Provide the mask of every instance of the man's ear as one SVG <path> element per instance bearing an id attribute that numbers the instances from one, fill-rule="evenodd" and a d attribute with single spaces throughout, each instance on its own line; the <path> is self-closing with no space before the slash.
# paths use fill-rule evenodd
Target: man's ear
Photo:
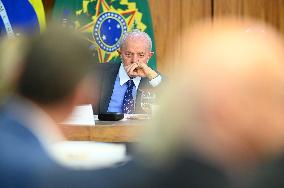
<path id="1" fill-rule="evenodd" d="M 93 84 L 94 84 L 91 76 L 86 76 L 85 78 L 80 81 L 74 91 L 73 99 L 73 103 L 76 107 L 76 105 L 84 104 L 88 104 L 92 102 L 91 100 L 91 96 L 93 96 L 94 92 L 92 89 Z"/>
<path id="2" fill-rule="evenodd" d="M 149 60 L 154 54 L 154 52 L 152 50 L 149 54 Z"/>

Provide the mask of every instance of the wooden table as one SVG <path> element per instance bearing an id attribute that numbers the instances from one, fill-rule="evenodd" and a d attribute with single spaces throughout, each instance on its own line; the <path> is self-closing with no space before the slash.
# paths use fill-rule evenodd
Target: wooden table
<path id="1" fill-rule="evenodd" d="M 135 120 L 127 120 L 123 121 L 96 121 L 96 125 L 71 125 L 61 124 L 60 126 L 63 133 L 68 140 L 84 141 L 88 141 L 111 142 L 136 142 L 143 129 L 144 125 L 147 121 Z"/>

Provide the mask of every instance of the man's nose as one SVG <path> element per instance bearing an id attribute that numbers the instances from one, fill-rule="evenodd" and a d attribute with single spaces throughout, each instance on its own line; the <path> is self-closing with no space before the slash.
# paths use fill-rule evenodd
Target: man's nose
<path id="1" fill-rule="evenodd" d="M 132 57 L 132 63 L 136 63 L 138 60 L 137 55 L 135 53 Z"/>

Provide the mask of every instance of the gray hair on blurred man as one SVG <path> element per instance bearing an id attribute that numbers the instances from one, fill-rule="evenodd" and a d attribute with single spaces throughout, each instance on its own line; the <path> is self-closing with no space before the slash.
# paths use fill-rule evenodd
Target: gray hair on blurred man
<path id="1" fill-rule="evenodd" d="M 180 150 L 188 155 L 224 170 L 230 174 L 240 174 L 245 169 L 252 167 L 262 160 L 277 155 L 284 147 L 284 72 L 284 47 L 283 40 L 278 33 L 267 25 L 253 21 L 229 18 L 202 22 L 189 30 L 184 31 L 182 38 L 183 43 L 182 54 L 177 74 L 173 76 L 171 89 L 167 88 L 167 93 L 164 100 L 164 105 L 151 127 L 140 149 L 151 155 L 156 164 L 168 158 L 176 155 Z M 264 28 L 259 32 L 252 30 L 248 32 L 247 28 Z"/>

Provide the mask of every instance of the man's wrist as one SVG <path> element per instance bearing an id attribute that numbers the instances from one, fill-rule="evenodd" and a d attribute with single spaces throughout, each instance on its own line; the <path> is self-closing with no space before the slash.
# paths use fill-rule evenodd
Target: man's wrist
<path id="1" fill-rule="evenodd" d="M 154 71 L 152 70 L 147 76 L 149 80 L 151 80 L 157 77 L 159 75 Z"/>
<path id="2" fill-rule="evenodd" d="M 162 79 L 161 75 L 158 74 L 156 77 L 151 80 L 149 80 L 149 84 L 153 87 L 155 87 L 159 85 L 161 83 Z"/>

